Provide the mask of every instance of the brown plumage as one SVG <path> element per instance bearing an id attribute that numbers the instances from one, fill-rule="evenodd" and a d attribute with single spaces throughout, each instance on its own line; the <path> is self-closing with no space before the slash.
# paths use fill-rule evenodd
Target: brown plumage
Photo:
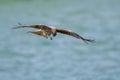
<path id="1" fill-rule="evenodd" d="M 75 37 L 75 38 L 83 40 L 85 43 L 90 42 L 94 42 L 94 40 L 86 39 L 82 37 L 76 33 L 69 30 L 62 29 L 53 27 L 54 26 L 48 26 L 40 24 L 36 24 L 36 25 L 25 26 L 21 26 L 15 27 L 12 29 L 23 28 L 35 28 L 39 30 L 34 31 L 30 31 L 27 33 L 31 33 L 39 35 L 47 38 L 50 37 L 52 41 L 52 38 L 56 36 L 58 32 L 59 33 L 66 34 L 67 35 Z"/>

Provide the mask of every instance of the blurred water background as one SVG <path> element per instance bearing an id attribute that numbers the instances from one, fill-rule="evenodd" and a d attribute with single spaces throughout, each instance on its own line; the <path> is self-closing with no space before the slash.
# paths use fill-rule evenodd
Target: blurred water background
<path id="1" fill-rule="evenodd" d="M 0 80 L 120 80 L 120 0 L 0 0 Z M 38 24 L 42 24 L 51 25 L 55 26 L 59 28 L 63 28 L 72 30 L 85 37 L 86 38 L 94 39 L 97 41 L 92 44 L 85 44 L 84 42 L 74 38 L 66 36 L 61 34 L 56 36 L 52 41 L 36 35 L 31 34 L 27 34 L 26 32 L 34 29 L 22 29 L 14 30 L 10 28 L 17 26 L 19 21 L 22 25 Z"/>

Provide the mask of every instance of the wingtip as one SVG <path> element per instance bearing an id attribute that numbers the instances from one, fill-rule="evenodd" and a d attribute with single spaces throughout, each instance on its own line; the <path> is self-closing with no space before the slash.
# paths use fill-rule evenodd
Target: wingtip
<path id="1" fill-rule="evenodd" d="M 94 43 L 96 41 L 94 40 L 88 40 L 86 41 Z"/>
<path id="2" fill-rule="evenodd" d="M 12 29 L 16 29 L 20 27 L 12 27 Z"/>
<path id="3" fill-rule="evenodd" d="M 82 40 L 87 44 L 90 42 L 93 43 L 97 42 L 95 40 L 86 39 Z"/>

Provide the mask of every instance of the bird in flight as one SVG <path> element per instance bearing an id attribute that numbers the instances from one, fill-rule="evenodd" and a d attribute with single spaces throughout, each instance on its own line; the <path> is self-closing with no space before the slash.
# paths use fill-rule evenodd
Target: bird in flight
<path id="1" fill-rule="evenodd" d="M 20 26 L 15 27 L 12 29 L 25 28 L 35 28 L 39 30 L 32 31 L 28 31 L 28 33 L 31 33 L 36 34 L 40 36 L 42 36 L 46 38 L 50 38 L 52 41 L 53 37 L 54 37 L 58 34 L 56 33 L 59 33 L 71 36 L 76 38 L 79 39 L 83 40 L 85 43 L 92 42 L 94 42 L 94 40 L 88 39 L 86 39 L 74 32 L 73 31 L 60 28 L 57 28 L 53 26 L 48 26 L 41 24 L 36 24 L 27 26 L 23 26 L 19 23 Z"/>

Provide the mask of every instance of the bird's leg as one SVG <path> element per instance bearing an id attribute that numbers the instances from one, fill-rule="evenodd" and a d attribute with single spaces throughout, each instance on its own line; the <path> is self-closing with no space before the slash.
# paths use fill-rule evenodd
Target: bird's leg
<path id="1" fill-rule="evenodd" d="M 52 40 L 52 37 L 49 38 Z"/>
<path id="2" fill-rule="evenodd" d="M 51 34 L 50 37 L 51 41 L 53 38 L 53 36 Z"/>

